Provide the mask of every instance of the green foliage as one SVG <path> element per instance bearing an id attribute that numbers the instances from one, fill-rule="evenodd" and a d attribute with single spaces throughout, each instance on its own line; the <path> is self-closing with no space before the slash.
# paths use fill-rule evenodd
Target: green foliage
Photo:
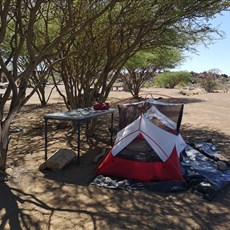
<path id="1" fill-rule="evenodd" d="M 217 77 L 215 76 L 216 75 L 210 72 L 206 72 L 203 77 L 204 78 L 199 79 L 199 83 L 202 88 L 205 89 L 206 92 L 211 93 L 215 92 L 219 87 L 220 89 L 220 82 L 219 82 Z"/>
<path id="2" fill-rule="evenodd" d="M 153 53 L 149 52 L 140 51 L 138 52 L 128 60 L 125 66 L 128 69 L 132 69 L 145 68 L 149 67 L 152 63 L 155 57 L 155 55 Z"/>
<path id="3" fill-rule="evenodd" d="M 205 78 L 207 79 L 202 79 L 201 83 L 202 89 L 203 87 L 206 91 L 207 92 L 211 93 L 215 91 L 215 89 L 216 91 L 219 85 L 217 81 L 215 79 L 211 78 Z"/>
<path id="4" fill-rule="evenodd" d="M 142 50 L 136 53 L 130 58 L 129 59 L 125 65 L 126 68 L 130 70 L 133 69 L 142 69 L 151 68 L 154 70 L 161 70 L 167 68 L 173 68 L 180 63 L 183 59 L 182 53 L 179 49 L 171 48 L 151 48 L 147 50 Z"/>
<path id="5" fill-rule="evenodd" d="M 154 78 L 154 82 L 157 87 L 168 88 L 173 88 L 178 85 L 181 85 L 186 84 L 190 81 L 191 75 L 191 73 L 183 71 L 178 71 L 180 72 L 165 72 L 160 74 L 156 77 Z"/>

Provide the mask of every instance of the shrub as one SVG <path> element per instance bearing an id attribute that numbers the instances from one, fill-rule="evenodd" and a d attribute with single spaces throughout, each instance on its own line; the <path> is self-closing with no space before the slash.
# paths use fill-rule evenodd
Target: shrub
<path id="1" fill-rule="evenodd" d="M 178 71 L 180 72 L 165 72 L 160 74 L 156 77 L 154 79 L 154 83 L 157 87 L 168 88 L 173 88 L 178 85 L 185 85 L 189 82 L 192 75 L 191 74 L 191 73 L 183 71 Z"/>
<path id="2" fill-rule="evenodd" d="M 205 89 L 207 93 L 208 92 L 211 93 L 218 89 L 219 84 L 218 83 L 216 79 L 210 77 L 206 77 L 208 78 L 202 80 L 201 83 L 201 87 Z"/>

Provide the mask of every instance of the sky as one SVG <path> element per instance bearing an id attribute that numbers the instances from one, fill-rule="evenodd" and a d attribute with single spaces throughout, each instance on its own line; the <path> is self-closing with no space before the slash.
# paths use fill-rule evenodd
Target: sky
<path id="1" fill-rule="evenodd" d="M 218 15 L 217 18 L 212 21 L 212 23 L 215 27 L 218 26 L 219 30 L 224 31 L 225 35 L 224 39 L 216 41 L 207 48 L 202 45 L 196 46 L 197 54 L 189 53 L 184 53 L 187 57 L 186 61 L 174 70 L 179 71 L 193 71 L 198 73 L 206 71 L 213 69 L 219 69 L 221 74 L 226 74 L 230 77 L 230 12 L 223 12 L 222 15 Z"/>

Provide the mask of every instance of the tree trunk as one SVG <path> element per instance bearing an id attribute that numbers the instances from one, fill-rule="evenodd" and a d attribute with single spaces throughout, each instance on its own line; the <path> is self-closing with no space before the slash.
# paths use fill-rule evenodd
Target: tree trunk
<path id="1" fill-rule="evenodd" d="M 10 125 L 17 114 L 19 110 L 20 107 L 19 106 L 17 107 L 9 113 L 5 120 L 0 123 L 0 169 L 1 171 L 5 171 L 6 167 L 7 154 L 8 150 L 8 146 L 10 139 L 10 135 L 9 131 L 10 129 Z"/>
<path id="2" fill-rule="evenodd" d="M 134 84 L 132 92 L 133 98 L 138 99 L 139 97 L 140 87 L 138 85 Z"/>
<path id="3" fill-rule="evenodd" d="M 4 122 L 2 126 L 1 124 L 0 130 L 1 128 L 0 137 L 0 171 L 5 171 L 6 167 L 6 163 L 7 155 L 8 146 L 10 138 L 9 133 L 9 127 L 10 127 L 7 121 L 5 124 Z"/>
<path id="4" fill-rule="evenodd" d="M 6 155 L 7 151 L 5 149 L 1 148 L 0 149 L 0 171 L 5 171 L 6 167 Z"/>

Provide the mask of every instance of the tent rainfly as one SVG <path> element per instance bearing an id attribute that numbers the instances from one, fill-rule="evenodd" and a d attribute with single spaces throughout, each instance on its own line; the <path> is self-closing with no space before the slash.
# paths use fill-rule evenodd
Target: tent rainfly
<path id="1" fill-rule="evenodd" d="M 98 168 L 97 173 L 99 174 L 146 181 L 156 181 L 179 180 L 183 180 L 181 172 L 179 155 L 181 151 L 185 148 L 186 144 L 180 134 L 174 131 L 180 126 L 158 110 L 154 103 L 160 104 L 154 101 L 146 101 L 141 104 L 137 104 L 138 107 L 142 106 L 141 112 L 139 116 L 120 131 L 118 133 L 113 147 L 104 160 Z M 166 130 L 158 126 L 151 120 L 154 117 L 161 121 L 169 130 Z M 172 104 L 163 103 L 163 106 L 172 106 Z M 181 118 L 177 120 L 181 123 Z M 142 110 L 145 106 L 146 111 Z"/>

